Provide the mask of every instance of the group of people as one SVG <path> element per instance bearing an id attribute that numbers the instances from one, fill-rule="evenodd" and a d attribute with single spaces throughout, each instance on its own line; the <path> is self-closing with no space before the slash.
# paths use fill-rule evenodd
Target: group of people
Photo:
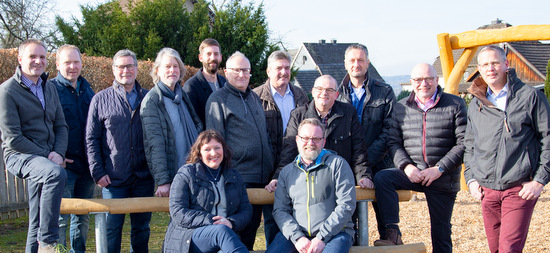
<path id="1" fill-rule="evenodd" d="M 479 76 L 468 90 L 474 97 L 467 108 L 463 98 L 442 92 L 434 66 L 424 63 L 414 66 L 410 80 L 413 90 L 410 96 L 397 102 L 392 87 L 370 76 L 368 50 L 361 44 L 350 45 L 345 52 L 344 61 L 347 74 L 340 84 L 332 76 L 324 75 L 315 80 L 310 101 L 305 91 L 291 83 L 291 58 L 285 51 L 275 51 L 268 58 L 266 83 L 252 90 L 249 84 L 252 66 L 246 56 L 237 51 L 227 59 L 223 76 L 218 74 L 222 60 L 220 44 L 214 39 L 204 39 L 199 48 L 199 59 L 203 66 L 192 78 L 181 84 L 186 69 L 178 52 L 170 48 L 160 49 L 151 71 L 154 87 L 148 92 L 136 80 L 138 62 L 135 53 L 127 49 L 118 51 L 112 59 L 113 85 L 95 94 L 90 85 L 81 75 L 82 61 L 79 49 L 71 45 L 60 46 L 56 55 L 57 76 L 49 80 L 46 72 L 46 46 L 39 40 L 30 39 L 20 44 L 17 68 L 13 77 L 0 85 L 0 129 L 6 167 L 11 174 L 28 180 L 29 202 L 29 227 L 26 252 L 55 252 L 57 245 L 65 245 L 66 230 L 70 223 L 70 244 L 73 252 L 85 252 L 88 226 L 88 215 L 60 215 L 61 198 L 92 198 L 95 185 L 101 186 L 103 198 L 170 197 L 170 220 L 163 245 L 165 252 L 248 252 L 252 247 L 263 215 L 267 252 L 347 252 L 356 240 L 356 187 L 375 189 L 377 202 L 373 202 L 380 236 L 374 246 L 403 244 L 399 223 L 399 204 L 396 190 L 407 189 L 425 193 L 430 217 L 433 252 L 452 252 L 451 217 L 460 182 L 460 166 L 465 163 L 465 176 L 472 196 L 481 202 L 490 252 L 520 252 L 524 247 L 534 206 L 544 187 L 550 180 L 550 108 L 544 95 L 521 82 L 508 64 L 504 50 L 495 46 L 485 46 L 478 54 Z M 150 213 L 131 213 L 131 252 L 148 252 Z M 107 214 L 108 252 L 120 252 L 124 214 Z M 275 195 L 274 205 L 251 205 L 245 188 L 264 188 Z"/>

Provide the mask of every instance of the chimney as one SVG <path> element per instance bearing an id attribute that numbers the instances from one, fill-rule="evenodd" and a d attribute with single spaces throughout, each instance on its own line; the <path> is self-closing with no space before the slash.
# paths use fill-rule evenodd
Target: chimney
<path id="1" fill-rule="evenodd" d="M 337 44 L 337 40 L 334 38 L 335 39 L 331 39 L 331 43 L 333 44 Z"/>
<path id="2" fill-rule="evenodd" d="M 322 39 L 320 39 L 319 42 L 321 44 L 325 44 L 326 40 Z"/>
<path id="3" fill-rule="evenodd" d="M 497 20 L 491 21 L 491 24 L 501 24 L 502 22 L 502 20 L 498 18 L 495 19 Z"/>

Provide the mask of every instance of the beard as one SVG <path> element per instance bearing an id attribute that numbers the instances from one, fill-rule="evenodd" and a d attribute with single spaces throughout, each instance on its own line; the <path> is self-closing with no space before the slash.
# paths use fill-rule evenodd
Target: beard
<path id="1" fill-rule="evenodd" d="M 216 74 L 219 68 L 219 61 L 215 60 L 205 63 L 203 63 L 203 67 L 206 71 L 206 72 L 210 74 Z M 211 62 L 217 64 L 213 67 L 210 67 Z"/>
<path id="2" fill-rule="evenodd" d="M 309 146 L 301 147 L 302 146 L 298 147 L 300 155 L 301 155 L 302 159 L 305 159 L 310 161 L 314 161 L 317 159 L 321 152 L 321 149 L 317 149 L 317 147 L 313 146 Z"/>

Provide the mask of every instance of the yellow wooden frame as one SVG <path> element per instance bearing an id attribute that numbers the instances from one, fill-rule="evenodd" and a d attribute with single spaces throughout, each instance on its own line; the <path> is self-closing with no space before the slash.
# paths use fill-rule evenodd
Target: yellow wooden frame
<path id="1" fill-rule="evenodd" d="M 550 40 L 550 25 L 521 25 L 500 29 L 486 29 L 470 31 L 456 34 L 441 33 L 437 37 L 443 76 L 445 83 L 445 92 L 458 95 L 458 87 L 460 80 L 477 51 L 478 47 L 487 45 L 505 42 L 544 40 Z M 465 49 L 455 66 L 453 57 L 452 50 L 459 49 Z"/>

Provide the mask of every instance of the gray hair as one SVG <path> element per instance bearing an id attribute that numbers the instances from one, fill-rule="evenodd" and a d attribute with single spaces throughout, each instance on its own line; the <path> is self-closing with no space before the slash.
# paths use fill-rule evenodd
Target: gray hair
<path id="1" fill-rule="evenodd" d="M 324 124 L 321 123 L 319 119 L 313 118 L 307 118 L 303 120 L 302 120 L 298 127 L 298 133 L 299 133 L 303 126 L 307 124 L 313 125 L 321 128 L 323 135 L 323 139 L 325 136 L 325 128 Z"/>
<path id="2" fill-rule="evenodd" d="M 114 55 L 113 60 L 113 64 L 112 62 L 113 67 L 114 67 L 116 59 L 120 58 L 121 57 L 130 56 L 133 58 L 135 66 L 137 67 L 138 64 L 136 54 L 132 51 L 128 49 L 122 49 L 124 50 L 120 50 Z"/>
<path id="3" fill-rule="evenodd" d="M 280 60 L 286 60 L 290 63 L 291 62 L 291 58 L 289 54 L 286 51 L 281 50 L 275 51 L 269 55 L 267 62 L 267 67 L 270 68 L 275 61 Z"/>
<path id="4" fill-rule="evenodd" d="M 153 79 L 154 84 L 156 84 L 160 79 L 160 78 L 157 73 L 158 68 L 160 67 L 163 56 L 166 56 L 175 58 L 178 63 L 179 67 L 180 73 L 179 79 L 181 80 L 186 73 L 186 69 L 182 60 L 181 59 L 180 54 L 175 50 L 171 48 L 165 47 L 160 50 L 157 54 L 157 56 L 151 70 L 150 74 Z"/>
<path id="5" fill-rule="evenodd" d="M 487 51 L 493 51 L 497 53 L 503 61 L 507 60 L 506 55 L 506 53 L 503 48 L 499 47 L 495 45 L 488 45 L 481 48 L 478 53 L 478 62 L 479 60 L 479 56 L 482 52 Z"/>
<path id="6" fill-rule="evenodd" d="M 78 53 L 81 61 L 82 59 L 81 53 L 78 47 L 74 45 L 69 44 L 65 44 L 58 48 L 58 49 L 56 53 L 56 62 L 59 62 L 60 60 L 59 56 L 62 51 L 67 50 L 76 50 Z"/>
<path id="7" fill-rule="evenodd" d="M 365 53 L 367 58 L 367 60 L 369 56 L 367 47 L 361 44 L 353 44 L 349 46 L 348 46 L 346 50 L 345 49 L 345 54 L 346 56 L 348 52 L 354 49 L 363 50 Z"/>
<path id="8" fill-rule="evenodd" d="M 234 52 L 227 60 L 226 63 L 226 67 L 230 64 L 227 64 L 235 58 L 240 57 L 241 57 L 245 59 L 250 63 L 249 59 L 242 53 L 239 51 Z"/>
<path id="9" fill-rule="evenodd" d="M 41 45 L 47 52 L 47 48 L 45 44 L 45 43 L 38 39 L 32 39 L 32 38 L 24 41 L 20 44 L 18 50 L 18 54 L 21 55 L 22 53 L 29 44 L 34 44 Z"/>

